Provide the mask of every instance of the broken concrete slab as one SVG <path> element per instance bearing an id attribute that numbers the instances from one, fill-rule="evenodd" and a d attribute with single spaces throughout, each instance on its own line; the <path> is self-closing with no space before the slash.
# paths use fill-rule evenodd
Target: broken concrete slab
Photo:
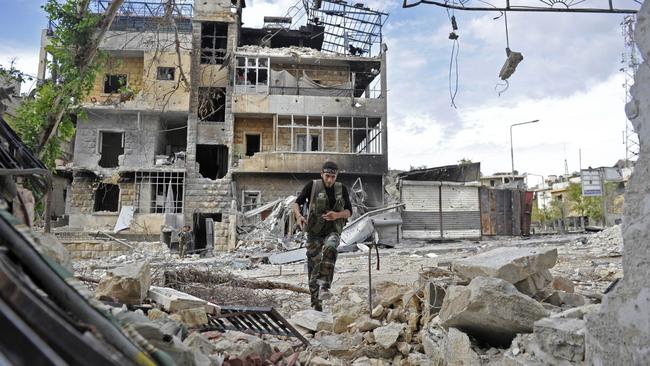
<path id="1" fill-rule="evenodd" d="M 375 342 L 381 346 L 385 349 L 392 347 L 397 341 L 399 337 L 401 332 L 404 330 L 405 326 L 404 324 L 396 323 L 390 323 L 390 324 L 374 329 L 373 333 L 375 337 Z"/>
<path id="2" fill-rule="evenodd" d="M 384 281 L 376 284 L 373 290 L 375 294 L 373 297 L 377 301 L 385 308 L 391 307 L 401 301 L 404 294 L 411 290 L 410 287 L 393 282 L 389 281 Z"/>
<path id="3" fill-rule="evenodd" d="M 553 277 L 549 270 L 547 269 L 538 272 L 533 274 L 527 278 L 514 284 L 517 289 L 521 292 L 532 297 L 535 297 L 547 287 L 553 281 Z"/>
<path id="4" fill-rule="evenodd" d="M 333 317 L 334 321 L 333 322 L 333 329 L 334 333 L 338 333 L 338 334 L 347 332 L 349 326 L 357 320 L 356 315 L 348 313 L 343 313 L 339 314 L 335 314 Z"/>
<path id="5" fill-rule="evenodd" d="M 184 309 L 189 309 L 201 306 L 205 307 L 208 302 L 204 300 L 174 289 L 163 287 L 151 286 L 148 293 L 149 298 L 161 306 L 165 310 L 171 313 L 174 313 Z"/>
<path id="6" fill-rule="evenodd" d="M 507 247 L 501 247 L 483 253 L 466 258 L 458 260 L 452 262 L 452 270 L 463 277 L 470 279 L 480 276 L 499 278 L 513 284 L 518 282 L 524 280 L 534 274 L 553 267 L 556 263 L 558 254 L 556 248 L 529 248 Z"/>
<path id="7" fill-rule="evenodd" d="M 362 332 L 371 331 L 381 326 L 381 322 L 378 320 L 369 318 L 368 316 L 363 316 L 359 318 L 354 322 L 354 323 L 357 329 Z"/>
<path id="8" fill-rule="evenodd" d="M 301 261 L 306 260 L 306 248 L 299 248 L 297 249 L 289 250 L 284 252 L 273 254 L 268 257 L 270 263 L 275 265 L 293 263 Z"/>
<path id="9" fill-rule="evenodd" d="M 373 358 L 369 358 L 365 356 L 364 356 L 355 360 L 352 364 L 352 366 L 385 366 L 390 364 L 390 362 L 385 361 L 385 360 Z"/>
<path id="10" fill-rule="evenodd" d="M 310 309 L 307 309 L 296 313 L 291 317 L 290 322 L 315 332 L 326 330 L 331 332 L 333 329 L 333 319 L 332 315 L 322 312 Z"/>
<path id="11" fill-rule="evenodd" d="M 194 331 L 187 336 L 183 341 L 183 343 L 190 348 L 199 350 L 202 354 L 209 355 L 217 351 L 213 343 L 207 338 L 197 331 Z"/>
<path id="12" fill-rule="evenodd" d="M 357 342 L 351 337 L 346 336 L 342 335 L 324 335 L 319 337 L 315 338 L 318 343 L 327 350 L 330 355 L 341 358 L 350 358 L 353 353 L 352 349 Z"/>
<path id="13" fill-rule="evenodd" d="M 538 319 L 534 324 L 534 335 L 541 349 L 545 352 L 555 357 L 564 359 L 573 362 L 580 362 L 584 360 L 585 352 L 585 334 L 586 328 L 584 320 L 578 319 L 549 318 Z"/>
<path id="14" fill-rule="evenodd" d="M 569 279 L 561 276 L 557 276 L 555 277 L 554 277 L 550 285 L 551 288 L 569 293 L 574 293 L 575 289 L 575 287 L 574 282 Z"/>
<path id="15" fill-rule="evenodd" d="M 268 359 L 273 354 L 273 350 L 271 346 L 258 337 L 238 331 L 226 331 L 220 339 L 213 343 L 217 352 L 223 353 L 227 353 L 233 357 L 244 358 L 251 355 L 258 355 L 263 359 Z"/>
<path id="16" fill-rule="evenodd" d="M 384 307 L 380 304 L 379 303 L 372 311 L 371 316 L 374 318 L 379 318 L 383 315 L 384 311 Z"/>
<path id="17" fill-rule="evenodd" d="M 553 314 L 549 317 L 582 319 L 583 319 L 585 315 L 589 314 L 593 312 L 597 312 L 600 308 L 601 304 L 591 304 L 569 309 L 559 313 Z"/>
<path id="18" fill-rule="evenodd" d="M 575 307 L 585 305 L 586 301 L 584 296 L 574 293 L 568 293 L 561 291 L 554 291 L 549 294 L 545 294 L 543 301 L 551 304 L 556 306 L 560 306 Z"/>
<path id="19" fill-rule="evenodd" d="M 95 293 L 96 298 L 104 300 L 109 300 L 129 305 L 141 304 L 146 297 L 151 281 L 150 267 L 148 261 L 140 261 L 115 268 L 107 272 L 106 276 L 103 277 L 97 287 Z"/>
<path id="20" fill-rule="evenodd" d="M 446 364 L 451 365 L 480 366 L 480 361 L 478 355 L 471 348 L 471 344 L 468 336 L 464 333 L 455 328 L 449 328 L 446 336 L 444 340 L 443 353 Z"/>
<path id="21" fill-rule="evenodd" d="M 191 328 L 199 327 L 208 323 L 208 318 L 205 309 L 202 305 L 201 307 L 192 308 L 179 310 L 176 314 L 180 316 L 181 321 L 187 326 Z"/>
<path id="22" fill-rule="evenodd" d="M 511 284 L 501 279 L 485 277 L 475 277 L 468 286 L 453 286 L 449 288 L 440 313 L 441 324 L 447 328 L 454 327 L 492 345 L 508 345 L 517 333 L 532 333 L 534 322 L 548 315 L 547 311 L 536 301 L 520 292 Z"/>

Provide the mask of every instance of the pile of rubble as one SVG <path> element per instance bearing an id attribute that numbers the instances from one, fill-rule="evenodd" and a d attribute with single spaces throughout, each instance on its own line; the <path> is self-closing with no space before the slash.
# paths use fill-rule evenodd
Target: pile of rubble
<path id="1" fill-rule="evenodd" d="M 357 285 L 337 289 L 333 299 L 325 302 L 325 311 L 301 310 L 276 304 L 286 314 L 292 314 L 286 325 L 293 334 L 265 334 L 262 321 L 249 313 L 245 332 L 231 330 L 219 325 L 220 316 L 230 314 L 227 306 L 210 295 L 222 291 L 223 280 L 216 267 L 203 268 L 195 261 L 189 266 L 176 262 L 156 273 L 151 268 L 160 266 L 146 260 L 133 261 L 122 267 L 107 268 L 96 289 L 96 297 L 108 303 L 127 304 L 132 311 L 117 306 L 113 312 L 122 317 L 152 344 L 167 339 L 159 346 L 180 364 L 219 365 L 404 365 L 479 365 L 483 364 L 536 365 L 554 364 L 577 365 L 584 361 L 584 315 L 599 308 L 592 299 L 576 293 L 573 280 L 551 274 L 558 260 L 558 249 L 542 247 L 501 247 L 427 268 L 420 272 L 420 279 L 416 284 L 408 285 L 385 281 L 374 284 L 369 295 L 367 286 Z M 279 298 L 287 299 L 287 291 L 306 298 L 307 290 L 288 283 L 267 283 L 263 288 L 258 280 L 228 277 L 229 285 L 241 294 L 254 283 Z M 251 310 L 252 301 L 241 302 Z M 210 257 L 211 262 L 227 259 Z M 152 286 L 153 281 L 162 286 Z"/>
<path id="2" fill-rule="evenodd" d="M 623 243 L 621 225 L 614 225 L 616 226 L 609 227 L 604 230 L 587 237 L 582 241 L 585 246 L 599 250 L 603 254 L 611 256 L 620 256 L 623 252 Z"/>

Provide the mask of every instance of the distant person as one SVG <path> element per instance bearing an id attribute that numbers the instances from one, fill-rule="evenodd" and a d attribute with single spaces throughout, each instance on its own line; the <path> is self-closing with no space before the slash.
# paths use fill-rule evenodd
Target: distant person
<path id="1" fill-rule="evenodd" d="M 188 250 L 192 250 L 194 243 L 193 238 L 193 234 L 189 225 L 184 225 L 181 230 L 178 234 L 179 240 L 179 247 L 180 257 L 183 258 Z"/>
<path id="2" fill-rule="evenodd" d="M 338 167 L 336 163 L 328 161 L 323 164 L 321 172 L 321 179 L 313 180 L 305 185 L 296 201 L 292 206 L 293 213 L 300 228 L 306 232 L 308 237 L 306 246 L 307 254 L 309 285 L 311 297 L 311 307 L 318 311 L 322 311 L 322 301 L 331 298 L 330 288 L 333 280 L 334 268 L 338 253 L 337 248 L 340 241 L 340 235 L 348 219 L 352 213 L 352 206 L 349 198 L 348 189 L 341 183 L 336 181 L 338 173 Z M 308 201 L 309 210 L 308 218 L 302 217 L 301 208 Z"/>

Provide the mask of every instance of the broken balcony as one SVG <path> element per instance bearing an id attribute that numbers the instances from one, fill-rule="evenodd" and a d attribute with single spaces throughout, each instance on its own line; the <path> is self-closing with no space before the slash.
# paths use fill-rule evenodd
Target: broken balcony
<path id="1" fill-rule="evenodd" d="M 249 172 L 295 172 L 310 173 L 319 172 L 323 161 L 329 159 L 336 160 L 344 171 L 353 171 L 360 174 L 374 174 L 386 168 L 384 125 L 380 117 L 325 116 L 305 116 L 281 115 L 274 118 L 239 117 L 235 119 L 234 143 L 234 155 L 238 162 L 236 173 Z"/>
<path id="2" fill-rule="evenodd" d="M 258 52 L 254 54 L 240 54 L 236 56 L 233 78 L 234 82 L 233 113 L 289 113 L 296 114 L 306 110 L 314 114 L 350 114 L 381 115 L 384 111 L 385 101 L 381 92 L 381 59 L 327 55 L 311 49 L 299 49 L 305 53 L 300 55 L 300 63 L 296 63 L 291 55 L 285 55 L 283 50 L 255 48 Z M 253 51 L 252 46 L 246 46 L 246 50 Z"/>

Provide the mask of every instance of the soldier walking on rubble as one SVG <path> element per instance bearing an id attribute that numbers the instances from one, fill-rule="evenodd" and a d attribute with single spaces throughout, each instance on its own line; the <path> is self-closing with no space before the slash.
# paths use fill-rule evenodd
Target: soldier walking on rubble
<path id="1" fill-rule="evenodd" d="M 183 258 L 186 252 L 193 249 L 193 235 L 191 229 L 189 225 L 183 225 L 182 230 L 178 233 L 179 241 L 179 247 L 180 257 Z"/>
<path id="2" fill-rule="evenodd" d="M 311 305 L 315 310 L 322 311 L 322 301 L 331 298 L 330 288 L 333 278 L 334 268 L 338 253 L 337 248 L 339 244 L 341 232 L 352 212 L 352 208 L 347 188 L 341 182 L 336 182 L 338 171 L 338 167 L 336 163 L 328 161 L 323 164 L 321 172 L 321 179 L 313 180 L 305 185 L 296 201 L 292 206 L 293 213 L 300 228 L 306 232 L 308 236 L 306 248 L 307 252 L 309 285 L 311 296 Z M 309 209 L 308 219 L 302 216 L 300 208 L 308 200 Z"/>

